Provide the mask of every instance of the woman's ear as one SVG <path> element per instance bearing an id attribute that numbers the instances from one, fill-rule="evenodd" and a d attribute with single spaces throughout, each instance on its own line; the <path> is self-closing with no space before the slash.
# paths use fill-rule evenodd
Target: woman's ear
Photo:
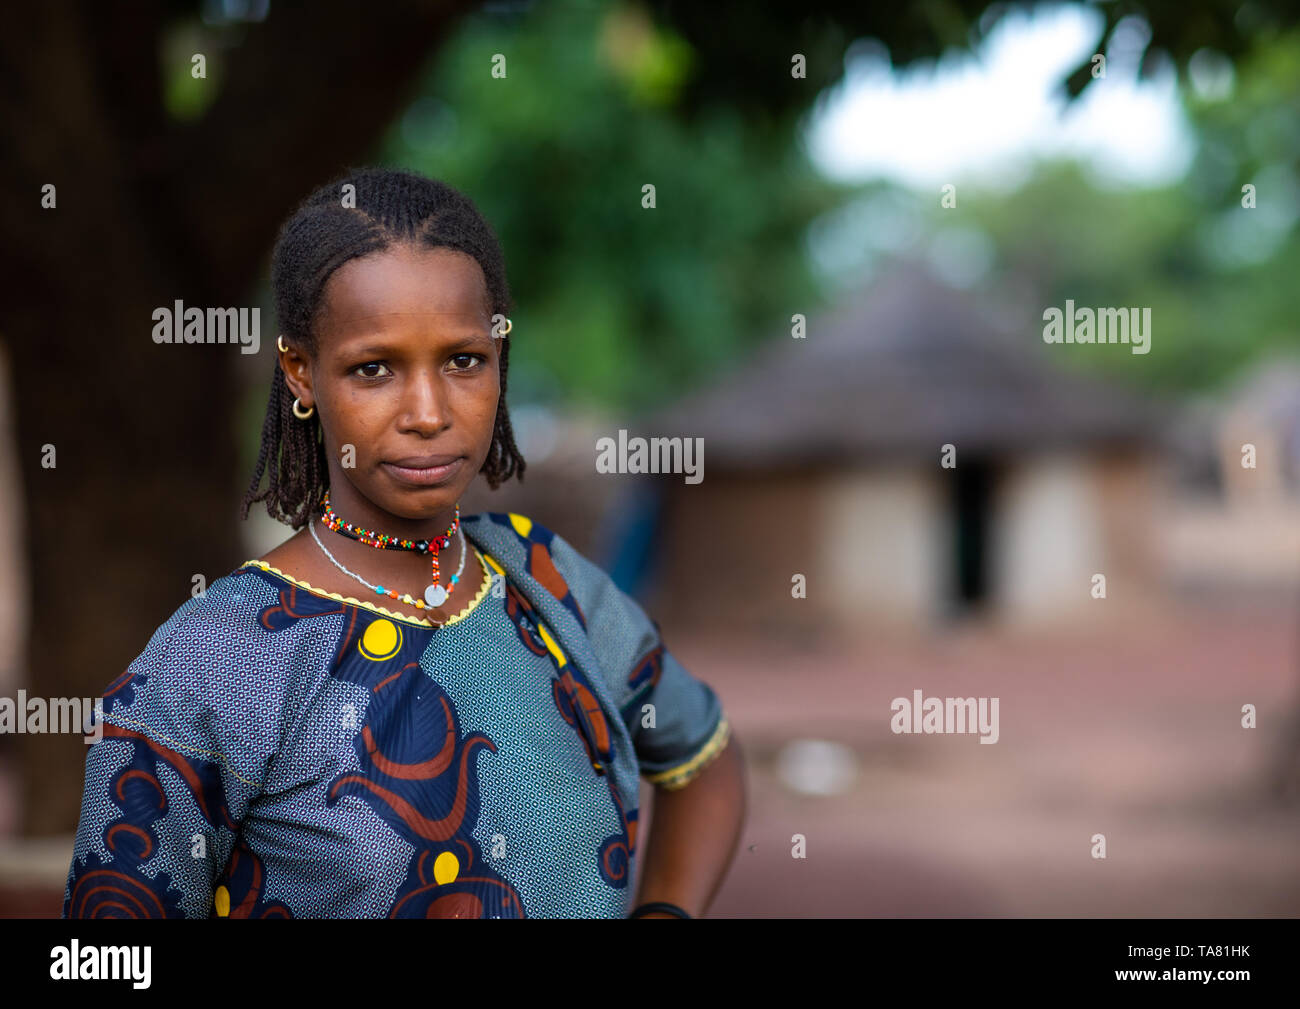
<path id="1" fill-rule="evenodd" d="M 311 362 L 296 343 L 287 341 L 281 336 L 277 342 L 277 350 L 279 354 L 279 364 L 285 376 L 286 384 L 294 396 L 298 398 L 303 407 L 314 406 L 314 395 L 311 379 Z"/>

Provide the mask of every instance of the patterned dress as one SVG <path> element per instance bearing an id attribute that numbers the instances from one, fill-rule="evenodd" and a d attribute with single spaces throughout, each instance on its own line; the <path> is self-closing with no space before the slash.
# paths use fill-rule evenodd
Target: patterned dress
<path id="1" fill-rule="evenodd" d="M 488 574 L 461 612 L 440 627 L 349 597 L 323 592 L 261 561 L 249 561 L 179 608 L 103 695 L 103 737 L 88 750 L 83 802 L 63 908 L 63 917 L 620 917 L 629 912 L 638 820 L 638 777 L 670 789 L 686 785 L 726 746 L 730 730 L 716 693 L 685 670 L 665 648 L 656 624 L 599 569 L 557 534 L 518 514 L 482 513 L 461 521 Z"/>

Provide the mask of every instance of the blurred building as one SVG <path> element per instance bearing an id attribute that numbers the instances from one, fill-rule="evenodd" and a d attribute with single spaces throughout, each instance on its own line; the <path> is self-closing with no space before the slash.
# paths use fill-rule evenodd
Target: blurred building
<path id="1" fill-rule="evenodd" d="M 1153 539 L 1157 471 L 1169 417 L 1165 409 L 1107 383 L 1059 367 L 1037 332 L 1009 334 L 982 312 L 976 296 L 946 287 L 918 263 L 903 263 L 825 317 L 809 318 L 805 338 L 779 337 L 733 373 L 642 420 L 636 434 L 704 438 L 704 481 L 693 485 L 671 475 L 652 480 L 660 503 L 653 605 L 664 620 L 819 632 L 882 620 L 923 625 L 963 614 L 1030 626 L 1072 620 L 1116 607 L 1131 610 L 1158 597 L 1161 575 Z M 1092 598 L 1095 574 L 1105 575 L 1107 605 Z M 806 598 L 792 602 L 793 577 L 806 576 Z M 946 445 L 957 465 L 942 466 Z M 1099 345 L 1098 353 L 1128 349 Z"/>
<path id="2" fill-rule="evenodd" d="M 1168 519 L 1163 539 L 1165 561 L 1172 583 L 1186 589 L 1241 593 L 1254 589 L 1268 591 L 1300 589 L 1300 357 L 1277 353 L 1255 361 L 1217 396 L 1202 401 L 1180 429 L 1176 455 L 1178 482 L 1167 508 Z"/>

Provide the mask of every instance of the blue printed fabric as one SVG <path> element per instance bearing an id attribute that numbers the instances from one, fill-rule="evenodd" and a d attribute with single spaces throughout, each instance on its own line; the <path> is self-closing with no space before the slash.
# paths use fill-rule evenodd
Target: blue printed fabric
<path id="1" fill-rule="evenodd" d="M 670 790 L 688 784 L 726 745 L 730 729 L 716 694 L 679 665 L 642 609 L 560 536 L 518 514 L 484 513 L 461 519 L 489 574 L 462 611 L 441 627 L 313 587 L 259 561 L 248 562 L 178 608 L 104 694 L 103 737 L 88 751 L 81 813 L 63 907 L 63 917 L 622 917 L 628 912 L 637 834 L 639 776 Z"/>

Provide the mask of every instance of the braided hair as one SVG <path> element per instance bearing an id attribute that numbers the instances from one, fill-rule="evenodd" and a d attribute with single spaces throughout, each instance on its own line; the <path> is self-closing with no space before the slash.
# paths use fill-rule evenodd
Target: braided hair
<path id="1" fill-rule="evenodd" d="M 279 331 L 314 353 L 316 345 L 313 330 L 328 278 L 345 262 L 387 249 L 399 241 L 430 248 L 446 248 L 466 253 L 478 262 L 486 279 L 489 315 L 508 315 L 512 306 L 499 241 L 470 199 L 446 184 L 411 172 L 382 168 L 367 168 L 347 173 L 313 192 L 282 227 L 272 254 L 271 277 Z M 306 525 L 330 483 L 319 413 L 304 422 L 291 414 L 293 399 L 277 354 L 255 472 L 241 504 L 241 516 L 246 519 L 251 504 L 263 500 L 270 516 L 298 530 Z M 525 462 L 516 446 L 506 404 L 509 340 L 502 340 L 499 355 L 500 396 L 491 447 L 481 470 L 493 490 L 512 476 L 524 477 Z M 264 473 L 268 475 L 267 487 L 259 490 Z"/>

